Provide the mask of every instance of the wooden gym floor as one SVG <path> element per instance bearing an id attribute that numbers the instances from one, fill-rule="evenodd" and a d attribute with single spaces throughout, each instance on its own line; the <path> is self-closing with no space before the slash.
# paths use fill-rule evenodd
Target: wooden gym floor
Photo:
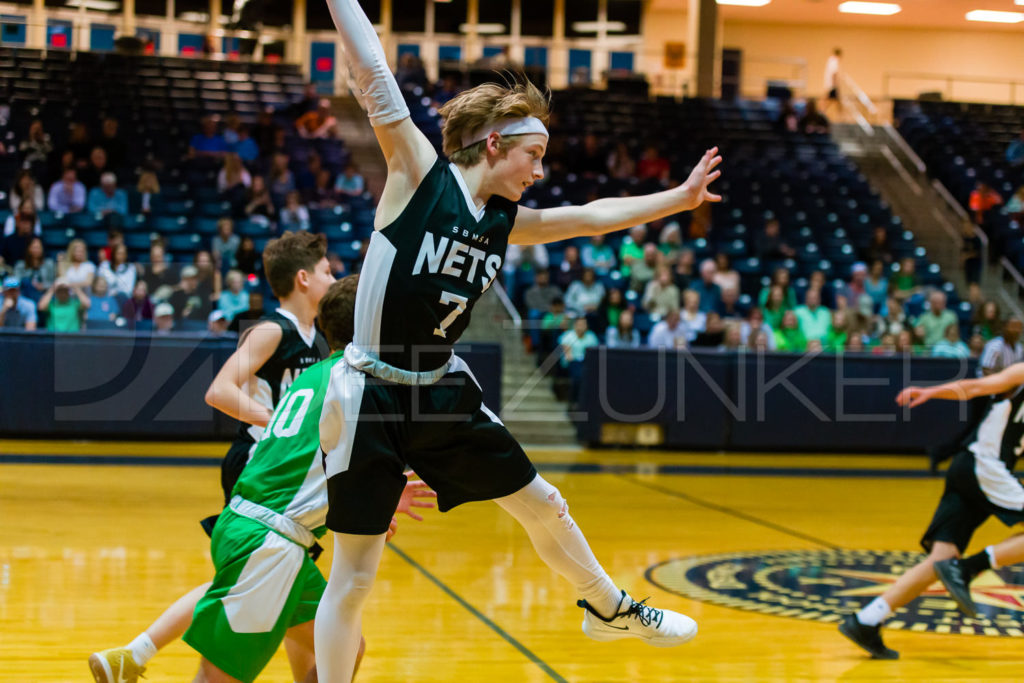
<path id="1" fill-rule="evenodd" d="M 649 595 L 653 605 L 683 611 L 698 620 L 701 632 L 693 642 L 675 649 L 655 649 L 636 642 L 596 643 L 583 637 L 573 589 L 537 559 L 524 533 L 492 503 L 469 504 L 444 515 L 430 510 L 423 524 L 404 519 L 386 556 L 363 622 L 369 650 L 358 681 L 529 681 L 1020 681 L 1024 676 L 1024 639 L 885 630 L 886 643 L 902 653 L 899 662 L 871 661 L 837 633 L 835 623 L 765 614 L 690 599 L 661 588 L 644 577 L 647 568 L 683 557 L 752 551 L 820 551 L 824 548 L 913 551 L 942 489 L 942 479 L 922 475 L 922 458 L 853 456 L 697 454 L 532 449 L 543 475 L 563 491 L 575 518 L 613 579 L 639 599 Z M 90 680 L 85 658 L 94 650 L 123 644 L 143 630 L 174 598 L 211 577 L 208 544 L 196 521 L 216 511 L 220 500 L 218 470 L 212 465 L 225 449 L 223 444 L 0 442 L 0 681 L 31 683 Z M 150 662 L 147 682 L 189 681 L 197 668 L 198 655 L 178 641 Z M 284 654 L 280 652 L 259 680 L 291 682 Z M 1007 531 L 992 521 L 978 533 L 972 548 L 1003 538 Z M 951 609 L 937 591 L 928 608 Z M 320 563 L 326 574 L 331 559 L 329 542 Z M 664 574 L 651 573 L 664 586 Z"/>

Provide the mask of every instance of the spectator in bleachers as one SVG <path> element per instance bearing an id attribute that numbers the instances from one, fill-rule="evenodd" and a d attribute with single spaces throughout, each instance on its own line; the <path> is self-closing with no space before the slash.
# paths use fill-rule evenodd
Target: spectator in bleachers
<path id="1" fill-rule="evenodd" d="M 47 313 L 47 329 L 54 332 L 79 332 L 82 328 L 82 322 L 85 312 L 90 308 L 90 300 L 83 291 L 84 285 L 72 285 L 66 280 L 59 277 L 52 287 L 41 298 L 38 305 L 39 312 Z"/>
<path id="2" fill-rule="evenodd" d="M 736 351 L 741 350 L 744 346 L 741 325 L 739 322 L 733 321 L 725 324 L 724 334 L 722 343 L 716 349 L 720 351 Z"/>
<path id="3" fill-rule="evenodd" d="M 22 204 L 18 213 L 11 216 L 5 224 L 3 237 L 0 241 L 0 264 L 6 264 L 8 268 L 23 258 L 32 238 L 38 236 L 40 231 L 38 227 L 39 221 L 31 202 L 25 200 Z"/>
<path id="4" fill-rule="evenodd" d="M 586 133 L 583 138 L 582 145 L 576 152 L 570 166 L 576 173 L 586 178 L 594 178 L 607 172 L 607 157 L 602 148 L 599 138 L 594 133 Z"/>
<path id="5" fill-rule="evenodd" d="M 851 331 L 847 339 L 845 347 L 842 351 L 847 352 L 851 352 L 862 353 L 868 349 L 865 344 L 864 335 L 856 331 Z"/>
<path id="6" fill-rule="evenodd" d="M 14 276 L 8 276 L 3 279 L 3 300 L 0 309 L 0 328 L 13 329 L 35 330 L 38 322 L 35 302 L 27 298 L 21 296 L 21 280 Z"/>
<path id="7" fill-rule="evenodd" d="M 223 311 L 219 310 L 213 310 L 209 315 L 207 321 L 207 331 L 210 336 L 219 337 L 225 335 L 228 331 L 230 321 Z"/>
<path id="8" fill-rule="evenodd" d="M 798 127 L 800 132 L 808 135 L 827 134 L 829 131 L 829 121 L 818 109 L 815 101 L 811 99 L 806 102 L 804 115 L 799 120 Z"/>
<path id="9" fill-rule="evenodd" d="M 268 185 L 271 197 L 276 207 L 284 204 L 285 198 L 289 193 L 297 189 L 294 177 L 289 167 L 289 158 L 287 154 L 279 152 L 274 154 L 268 177 Z"/>
<path id="10" fill-rule="evenodd" d="M 749 350 L 762 352 L 775 350 L 774 343 L 774 334 L 770 334 L 763 330 L 753 330 L 746 339 L 746 345 Z"/>
<path id="11" fill-rule="evenodd" d="M 538 352 L 538 363 L 555 351 L 561 334 L 569 328 L 570 318 L 565 309 L 564 300 L 560 296 L 552 301 L 547 312 L 540 321 L 540 328 L 539 345 L 535 348 Z"/>
<path id="12" fill-rule="evenodd" d="M 721 287 L 720 298 L 718 304 L 714 310 L 721 318 L 725 320 L 746 318 L 747 313 L 746 307 L 740 301 L 740 291 L 738 287 L 731 286 Z"/>
<path id="13" fill-rule="evenodd" d="M 778 330 L 781 324 L 782 318 L 787 311 L 791 310 L 796 307 L 791 305 L 787 297 L 787 293 L 781 284 L 773 284 L 766 288 L 764 292 L 764 302 L 761 307 L 765 319 L 774 330 Z"/>
<path id="14" fill-rule="evenodd" d="M 27 136 L 19 145 L 18 150 L 23 166 L 29 169 L 37 176 L 47 168 L 50 156 L 55 151 L 49 135 L 45 130 L 41 120 L 37 119 L 30 124 Z"/>
<path id="15" fill-rule="evenodd" d="M 74 167 L 80 171 L 86 167 L 89 161 L 90 154 L 94 146 L 88 127 L 84 122 L 72 122 L 70 125 L 70 131 L 66 150 L 71 152 L 73 161 Z"/>
<path id="16" fill-rule="evenodd" d="M 671 310 L 679 308 L 681 303 L 680 291 L 673 281 L 671 271 L 667 265 L 663 264 L 657 267 L 655 277 L 647 283 L 641 301 L 641 306 L 650 314 L 659 318 L 664 317 Z"/>
<path id="17" fill-rule="evenodd" d="M 630 288 L 637 293 L 643 293 L 648 283 L 653 280 L 657 269 L 661 262 L 661 255 L 656 246 L 652 243 L 646 243 L 643 248 L 643 258 L 638 260 L 633 261 L 630 267 Z"/>
<path id="18" fill-rule="evenodd" d="M 245 275 L 260 275 L 262 271 L 262 261 L 260 255 L 256 250 L 252 237 L 245 236 L 241 240 L 236 255 L 236 261 L 238 269 Z"/>
<path id="19" fill-rule="evenodd" d="M 715 311 L 710 311 L 706 313 L 704 329 L 698 333 L 691 343 L 692 347 L 718 347 L 723 343 L 725 334 L 726 324 Z"/>
<path id="20" fill-rule="evenodd" d="M 874 329 L 871 336 L 876 339 L 881 339 L 888 335 L 895 337 L 909 325 L 903 307 L 894 297 L 890 297 L 887 302 L 885 309 L 885 313 L 878 316 L 874 319 Z"/>
<path id="21" fill-rule="evenodd" d="M 181 280 L 166 301 L 173 306 L 177 320 L 192 320 L 205 322 L 212 308 L 212 303 L 205 293 L 199 290 L 199 269 L 194 265 L 188 264 L 181 269 Z"/>
<path id="22" fill-rule="evenodd" d="M 675 264 L 673 276 L 674 281 L 677 287 L 681 291 L 688 289 L 690 285 L 698 276 L 696 266 L 696 258 L 695 253 L 692 249 L 684 248 L 680 250 L 678 259 Z"/>
<path id="23" fill-rule="evenodd" d="M 913 296 L 919 293 L 920 289 L 919 283 L 919 279 L 916 272 L 916 262 L 914 258 L 908 256 L 900 260 L 899 268 L 891 278 L 891 295 L 901 304 Z"/>
<path id="24" fill-rule="evenodd" d="M 217 189 L 223 199 L 234 204 L 242 204 L 252 184 L 252 177 L 243 164 L 241 158 L 236 153 L 226 153 L 224 157 L 223 165 L 217 176 Z"/>
<path id="25" fill-rule="evenodd" d="M 273 119 L 274 111 L 273 107 L 267 106 L 258 114 L 257 121 L 252 130 L 252 137 L 256 144 L 262 156 L 268 156 L 275 148 L 275 143 L 280 126 Z"/>
<path id="26" fill-rule="evenodd" d="M 575 316 L 586 316 L 596 312 L 605 296 L 605 286 L 597 280 L 595 272 L 591 269 L 585 267 L 582 271 L 581 279 L 571 282 L 564 297 L 567 310 Z"/>
<path id="27" fill-rule="evenodd" d="M 554 283 L 564 290 L 567 290 L 571 283 L 582 278 L 584 268 L 580 260 L 578 248 L 572 245 L 568 245 L 565 249 L 562 260 L 556 265 L 551 267 Z"/>
<path id="28" fill-rule="evenodd" d="M 300 136 L 307 139 L 325 139 L 338 137 L 337 120 L 330 112 L 330 101 L 324 97 L 318 100 L 316 110 L 305 113 L 296 120 L 295 127 Z"/>
<path id="29" fill-rule="evenodd" d="M 619 257 L 620 271 L 623 277 L 630 277 L 633 263 L 643 260 L 644 256 L 644 248 L 647 232 L 647 226 L 644 224 L 630 228 L 628 235 L 623 240 L 619 252 Z"/>
<path id="30" fill-rule="evenodd" d="M 331 172 L 328 168 L 322 168 L 317 172 L 313 187 L 308 190 L 304 196 L 304 200 L 309 208 L 322 209 L 328 209 L 337 205 L 337 194 L 332 183 Z"/>
<path id="31" fill-rule="evenodd" d="M 628 310 L 632 311 L 632 306 L 627 303 L 621 289 L 615 287 L 608 289 L 598 309 L 595 319 L 594 330 L 599 334 L 609 327 L 613 327 L 617 325 L 622 312 Z"/>
<path id="32" fill-rule="evenodd" d="M 924 346 L 930 348 L 945 337 L 945 330 L 949 325 L 958 324 L 958 317 L 946 307 L 947 297 L 944 292 L 936 290 L 929 295 L 929 310 L 925 312 L 914 321 L 914 333 L 922 342 Z"/>
<path id="33" fill-rule="evenodd" d="M 127 247 L 123 242 L 112 248 L 111 258 L 102 262 L 99 267 L 98 273 L 107 283 L 110 294 L 123 300 L 131 297 L 138 277 L 138 267 L 129 261 L 129 252 Z"/>
<path id="34" fill-rule="evenodd" d="M 223 312 L 229 324 L 236 315 L 249 309 L 249 293 L 244 289 L 245 282 L 243 274 L 237 270 L 230 270 L 225 279 L 228 288 L 223 290 L 218 299 L 217 309 Z"/>
<path id="35" fill-rule="evenodd" d="M 229 152 L 227 143 L 222 135 L 217 132 L 217 120 L 212 115 L 205 115 L 200 120 L 200 131 L 191 138 L 189 145 L 188 159 L 217 163 Z"/>
<path id="36" fill-rule="evenodd" d="M 690 337 L 690 330 L 681 318 L 680 311 L 677 309 L 669 311 L 665 318 L 654 325 L 648 337 L 648 346 L 652 348 L 687 348 Z"/>
<path id="37" fill-rule="evenodd" d="M 887 333 L 882 335 L 878 343 L 871 348 L 871 353 L 874 355 L 885 356 L 890 356 L 894 355 L 897 335 L 895 334 Z"/>
<path id="38" fill-rule="evenodd" d="M 719 286 L 715 282 L 715 277 L 717 274 L 717 267 L 712 259 L 706 259 L 701 262 L 699 272 L 700 278 L 690 284 L 690 289 L 698 293 L 700 297 L 700 310 L 705 312 L 713 310 L 718 306 L 721 296 L 721 291 Z"/>
<path id="39" fill-rule="evenodd" d="M 220 218 L 217 223 L 217 234 L 211 239 L 211 252 L 216 266 L 222 273 L 237 267 L 236 253 L 240 243 L 240 237 L 233 232 L 234 224 L 231 218 Z"/>
<path id="40" fill-rule="evenodd" d="M 667 186 L 669 180 L 671 168 L 668 160 L 662 157 L 656 145 L 651 144 L 646 147 L 637 166 L 637 176 L 640 181 L 654 181 L 663 186 Z"/>
<path id="41" fill-rule="evenodd" d="M 84 167 L 79 170 L 78 177 L 88 190 L 100 185 L 103 174 L 109 172 L 110 170 L 105 150 L 101 147 L 97 146 L 91 150 L 88 161 Z"/>
<path id="42" fill-rule="evenodd" d="M 298 191 L 292 191 L 287 194 L 284 207 L 280 210 L 279 221 L 282 230 L 303 230 L 305 231 L 310 229 L 310 215 L 308 209 L 301 202 L 301 198 Z"/>
<path id="43" fill-rule="evenodd" d="M 150 261 L 142 274 L 147 286 L 147 292 L 154 301 L 162 301 L 168 297 L 178 281 L 174 270 L 170 265 L 166 257 L 165 247 L 162 242 L 155 240 L 150 245 Z"/>
<path id="44" fill-rule="evenodd" d="M 124 236 L 122 230 L 118 228 L 110 228 L 107 233 L 107 245 L 99 249 L 98 256 L 98 260 L 101 264 L 106 261 L 109 261 L 113 256 L 114 249 L 119 245 L 124 244 Z"/>
<path id="45" fill-rule="evenodd" d="M 395 78 L 402 90 L 411 91 L 417 88 L 427 89 L 428 83 L 427 75 L 422 60 L 415 54 L 406 52 L 400 55 L 397 67 L 395 74 Z"/>
<path id="46" fill-rule="evenodd" d="M 1005 322 L 999 336 L 994 337 L 985 344 L 980 358 L 978 370 L 979 376 L 986 376 L 1002 370 L 1012 364 L 1024 360 L 1024 349 L 1020 342 L 1022 330 L 1022 324 L 1020 318 L 1010 317 Z"/>
<path id="47" fill-rule="evenodd" d="M 821 304 L 821 290 L 811 286 L 805 294 L 804 304 L 795 308 L 794 313 L 799 323 L 800 329 L 807 341 L 814 339 L 821 341 L 827 337 L 831 328 L 832 320 L 831 312 Z"/>
<path id="48" fill-rule="evenodd" d="M 855 332 L 845 310 L 837 310 L 832 312 L 831 317 L 831 322 L 827 333 L 825 337 L 821 339 L 823 350 L 835 353 L 840 353 L 847 347 L 850 336 L 856 336 Z"/>
<path id="49" fill-rule="evenodd" d="M 260 156 L 260 150 L 256 142 L 251 138 L 249 127 L 243 123 L 237 130 L 237 140 L 234 144 L 229 144 L 229 151 L 237 155 L 246 164 L 253 164 Z"/>
<path id="50" fill-rule="evenodd" d="M 868 295 L 866 285 L 868 268 L 866 264 L 862 262 L 855 262 L 851 268 L 851 275 L 850 279 L 836 294 L 837 297 L 842 299 L 845 307 L 857 308 L 861 298 Z"/>
<path id="51" fill-rule="evenodd" d="M 861 261 L 873 263 L 880 260 L 886 266 L 894 260 L 887 230 L 884 226 L 875 226 L 869 243 L 861 254 Z"/>
<path id="52" fill-rule="evenodd" d="M 435 87 L 432 100 L 434 108 L 439 108 L 452 99 L 462 90 L 454 76 L 450 75 L 444 75 L 440 82 Z"/>
<path id="53" fill-rule="evenodd" d="M 253 291 L 249 293 L 249 309 L 236 315 L 229 325 L 229 331 L 240 333 L 252 326 L 258 323 L 261 318 L 265 314 L 263 296 L 259 291 Z"/>
<path id="54" fill-rule="evenodd" d="M 605 342 L 608 347 L 613 348 L 640 348 L 641 344 L 641 338 L 638 330 L 635 329 L 633 311 L 626 309 L 620 312 L 616 325 L 608 327 L 605 334 Z"/>
<path id="55" fill-rule="evenodd" d="M 252 184 L 249 190 L 245 207 L 245 214 L 248 218 L 259 220 L 268 223 L 276 216 L 276 209 L 269 189 L 266 184 L 264 177 L 260 175 L 255 175 L 252 180 Z"/>
<path id="56" fill-rule="evenodd" d="M 692 289 L 687 289 L 682 294 L 682 309 L 680 312 L 681 323 L 686 327 L 687 341 L 692 342 L 699 334 L 704 333 L 707 329 L 708 313 L 702 310 L 700 305 L 701 301 L 700 294 L 696 291 Z"/>
<path id="57" fill-rule="evenodd" d="M 64 280 L 69 286 L 84 289 L 89 289 L 96 274 L 96 266 L 88 258 L 88 252 L 85 242 L 81 239 L 74 239 L 69 244 L 62 260 L 58 255 L 57 270 L 58 278 Z"/>
<path id="58" fill-rule="evenodd" d="M 780 222 L 776 219 L 769 219 L 765 224 L 762 233 L 758 235 L 755 244 L 756 255 L 763 261 L 774 261 L 794 257 L 797 252 L 783 240 L 780 230 Z"/>
<path id="59" fill-rule="evenodd" d="M 573 323 L 572 328 L 564 332 L 559 339 L 559 344 L 562 350 L 560 361 L 563 368 L 567 371 L 569 379 L 569 406 L 576 406 L 579 401 L 581 384 L 583 372 L 583 363 L 587 349 L 599 346 L 600 342 L 595 334 L 588 327 L 586 317 L 576 317 Z"/>
<path id="60" fill-rule="evenodd" d="M 503 267 L 503 272 L 506 288 L 511 296 L 515 297 L 519 287 L 518 282 L 520 272 L 533 270 L 535 278 L 542 271 L 548 271 L 549 265 L 549 254 L 544 244 L 533 245 L 519 245 L 509 244 L 506 250 L 506 255 Z M 559 297 L 563 290 L 559 289 Z M 545 277 L 545 283 L 550 281 Z"/>
<path id="61" fill-rule="evenodd" d="M 155 172 L 151 170 L 143 170 L 140 175 L 136 188 L 140 196 L 140 211 L 145 214 L 149 214 L 153 209 L 154 200 L 159 196 L 161 190 L 157 176 Z"/>
<path id="62" fill-rule="evenodd" d="M 1003 197 L 984 181 L 978 181 L 969 198 L 969 208 L 973 213 L 973 217 L 976 224 L 983 227 L 987 227 L 988 217 L 988 213 L 995 207 L 1003 204 Z"/>
<path id="63" fill-rule="evenodd" d="M 62 172 L 61 179 L 54 183 L 49 190 L 47 204 L 51 211 L 67 214 L 77 213 L 83 210 L 86 204 L 86 187 L 77 179 L 77 171 L 73 168 L 67 168 Z"/>
<path id="64" fill-rule="evenodd" d="M 980 359 L 986 342 L 980 335 L 972 334 L 967 343 L 970 354 L 970 358 Z"/>
<path id="65" fill-rule="evenodd" d="M 716 271 L 712 281 L 719 286 L 720 290 L 731 288 L 738 290 L 740 289 L 740 277 L 738 272 L 732 268 L 728 255 L 722 252 L 718 252 L 715 257 Z"/>
<path id="66" fill-rule="evenodd" d="M 115 174 L 107 172 L 101 175 L 99 186 L 89 191 L 87 203 L 87 208 L 90 213 L 100 214 L 111 224 L 120 224 L 128 212 L 128 203 L 127 196 L 124 190 L 118 188 Z"/>
<path id="67" fill-rule="evenodd" d="M 604 235 L 591 236 L 589 243 L 583 246 L 580 252 L 581 261 L 584 267 L 593 269 L 599 276 L 606 276 L 614 269 L 616 264 L 614 252 L 610 246 L 606 244 Z"/>
<path id="68" fill-rule="evenodd" d="M 959 325 L 955 324 L 949 324 L 944 332 L 943 338 L 933 345 L 931 349 L 931 355 L 935 357 L 959 358 L 965 359 L 970 357 L 970 350 L 967 345 L 961 340 L 959 330 Z"/>
<path id="69" fill-rule="evenodd" d="M 976 309 L 971 321 L 972 329 L 972 334 L 979 334 L 987 343 L 987 341 L 1001 334 L 1002 324 L 1001 308 L 996 300 L 988 300 Z"/>
<path id="70" fill-rule="evenodd" d="M 236 112 L 229 112 L 224 118 L 224 124 L 222 132 L 223 137 L 228 146 L 228 153 L 234 153 L 234 148 L 239 139 L 239 130 L 242 124 L 241 119 Z"/>
<path id="71" fill-rule="evenodd" d="M 345 165 L 343 173 L 338 176 L 335 183 L 335 191 L 344 198 L 361 196 L 365 190 L 365 183 L 364 179 L 358 172 L 357 166 L 354 163 L 350 162 Z"/>
<path id="72" fill-rule="evenodd" d="M 606 162 L 606 167 L 609 177 L 619 180 L 628 180 L 632 178 L 636 175 L 636 163 L 632 156 L 626 143 L 618 141 L 613 150 L 608 156 Z"/>
<path id="73" fill-rule="evenodd" d="M 117 119 L 112 117 L 107 117 L 103 120 L 100 139 L 97 143 L 106 153 L 106 158 L 110 168 L 119 170 L 124 168 L 127 158 L 127 145 L 119 136 L 119 123 Z"/>
<path id="74" fill-rule="evenodd" d="M 1006 161 L 1013 167 L 1019 167 L 1024 166 L 1024 128 L 1022 128 L 1017 139 L 1011 141 L 1006 150 L 1005 155 Z"/>
<path id="75" fill-rule="evenodd" d="M 347 275 L 347 268 L 344 262 L 336 252 L 328 251 L 327 256 L 330 271 L 337 281 Z"/>
<path id="76" fill-rule="evenodd" d="M 920 353 L 921 349 L 916 344 L 916 340 L 911 329 L 905 329 L 896 335 L 894 348 L 894 352 L 898 355 L 911 355 Z"/>
<path id="77" fill-rule="evenodd" d="M 746 346 L 752 349 L 759 348 L 758 344 L 754 341 L 756 336 L 760 335 L 764 337 L 763 346 L 764 350 L 775 350 L 775 338 L 774 331 L 765 319 L 762 309 L 758 307 L 753 307 L 748 314 L 747 318 L 741 323 L 741 336 Z"/>
<path id="78" fill-rule="evenodd" d="M 13 274 L 22 284 L 22 291 L 30 300 L 37 301 L 56 279 L 56 268 L 52 259 L 45 257 L 43 241 L 38 237 L 31 237 L 22 259 L 15 263 Z"/>
<path id="79" fill-rule="evenodd" d="M 874 311 L 882 315 L 886 315 L 886 303 L 888 298 L 889 286 L 889 282 L 885 275 L 885 264 L 880 260 L 874 260 L 871 265 L 869 274 L 864 283 L 864 288 L 865 292 L 870 298 L 872 302 Z"/>
<path id="80" fill-rule="evenodd" d="M 176 324 L 176 312 L 174 306 L 167 302 L 161 302 L 154 307 L 153 324 L 153 328 L 154 334 L 160 335 L 167 334 L 173 331 Z"/>
<path id="81" fill-rule="evenodd" d="M 17 213 L 23 201 L 27 199 L 39 210 L 45 209 L 45 199 L 43 190 L 36 182 L 32 172 L 28 169 L 22 169 L 18 174 L 14 184 L 10 193 L 10 206 L 12 213 Z"/>
<path id="82" fill-rule="evenodd" d="M 783 133 L 794 133 L 798 131 L 800 118 L 793 105 L 792 100 L 786 100 L 782 107 L 779 117 L 776 122 L 778 130 Z"/>
<path id="83" fill-rule="evenodd" d="M 96 276 L 93 281 L 89 298 L 90 303 L 85 318 L 87 328 L 90 321 L 114 322 L 120 313 L 120 306 L 116 298 L 110 291 L 108 281 L 101 275 Z"/>
<path id="84" fill-rule="evenodd" d="M 152 302 L 148 295 L 149 290 L 145 280 L 138 280 L 135 285 L 129 298 L 121 305 L 121 316 L 127 321 L 130 328 L 134 328 L 137 322 L 145 320 L 149 321 L 153 319 L 154 311 L 154 307 Z"/>
<path id="85" fill-rule="evenodd" d="M 198 270 L 197 290 L 207 301 L 214 302 L 218 298 L 222 288 L 222 279 L 220 271 L 215 266 L 212 255 L 208 250 L 201 250 L 196 252 L 193 258 L 193 264 Z"/>
<path id="86" fill-rule="evenodd" d="M 783 316 L 780 325 L 775 331 L 776 339 L 776 349 L 780 351 L 793 352 L 797 352 L 801 353 L 807 350 L 807 339 L 800 327 L 795 311 L 791 310 L 787 310 Z"/>
<path id="87" fill-rule="evenodd" d="M 681 229 L 677 222 L 673 221 L 666 224 L 659 235 L 659 250 L 663 257 L 663 262 L 669 265 L 673 265 L 677 263 L 683 250 Z"/>
<path id="88" fill-rule="evenodd" d="M 294 180 L 296 189 L 305 196 L 307 192 L 313 188 L 319 171 L 324 167 L 320 155 L 315 152 L 310 152 L 306 165 L 298 169 L 294 174 Z"/>
<path id="89" fill-rule="evenodd" d="M 1011 220 L 1020 222 L 1024 217 L 1024 185 L 1021 185 L 1013 194 L 1002 209 L 1002 213 L 1008 215 Z"/>

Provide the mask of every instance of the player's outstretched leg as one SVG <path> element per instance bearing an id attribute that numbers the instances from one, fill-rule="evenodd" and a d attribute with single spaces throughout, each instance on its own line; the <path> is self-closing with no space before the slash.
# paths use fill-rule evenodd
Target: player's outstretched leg
<path id="1" fill-rule="evenodd" d="M 646 606 L 646 601 L 636 602 L 624 591 L 616 587 L 595 557 L 582 533 L 569 513 L 567 504 L 557 489 L 538 475 L 530 484 L 511 495 L 496 499 L 496 503 L 508 512 L 524 527 L 541 559 L 556 572 L 575 585 L 582 598 L 577 604 L 584 609 L 583 629 L 585 634 L 596 640 L 605 641 L 634 637 L 656 646 L 667 647 L 685 643 L 697 634 L 697 624 L 693 619 L 678 613 Z"/>
<path id="2" fill-rule="evenodd" d="M 89 658 L 89 665 L 96 683 L 135 683 L 143 672 L 148 661 L 167 645 L 181 637 L 191 623 L 193 614 L 198 601 L 210 587 L 211 583 L 206 583 L 191 590 L 176 601 L 141 634 L 126 646 L 104 650 L 92 654 Z"/>
<path id="3" fill-rule="evenodd" d="M 328 584 L 317 611 L 315 622 L 315 654 L 317 671 L 320 683 L 348 683 L 352 680 L 360 655 L 361 629 L 361 612 L 374 582 L 385 543 L 385 534 L 365 535 L 334 533 L 334 553 Z"/>
<path id="4" fill-rule="evenodd" d="M 910 602 L 936 580 L 935 563 L 944 560 L 959 556 L 959 551 L 953 543 L 942 541 L 934 541 L 929 556 L 908 570 L 881 596 L 873 600 L 858 612 L 847 616 L 840 624 L 839 629 L 841 633 L 869 653 L 874 659 L 898 659 L 898 652 L 885 646 L 880 634 L 881 624 L 896 610 Z"/>

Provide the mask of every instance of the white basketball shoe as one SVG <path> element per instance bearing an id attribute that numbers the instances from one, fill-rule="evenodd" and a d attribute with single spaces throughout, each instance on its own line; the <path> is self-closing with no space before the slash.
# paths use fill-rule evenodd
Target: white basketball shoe
<path id="1" fill-rule="evenodd" d="M 673 611 L 656 609 L 645 604 L 647 599 L 637 602 L 622 590 L 622 596 L 614 616 L 608 619 L 600 615 L 584 600 L 580 600 L 576 603 L 585 610 L 582 627 L 585 634 L 592 639 L 600 641 L 609 641 L 632 637 L 640 639 L 655 647 L 670 647 L 679 645 L 687 642 L 696 636 L 698 630 L 697 623 L 689 617 Z"/>

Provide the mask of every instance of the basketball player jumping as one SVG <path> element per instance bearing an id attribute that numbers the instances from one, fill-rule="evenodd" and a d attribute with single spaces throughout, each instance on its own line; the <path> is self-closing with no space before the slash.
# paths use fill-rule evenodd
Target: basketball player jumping
<path id="1" fill-rule="evenodd" d="M 974 607 L 967 587 L 972 577 L 986 569 L 1024 559 L 1020 539 L 1012 539 L 954 564 L 949 561 L 962 555 L 976 529 L 992 515 L 1010 527 L 1024 522 L 1024 485 L 1012 474 L 1017 461 L 1024 451 L 1024 363 L 1018 363 L 983 378 L 956 381 L 929 387 L 908 386 L 895 398 L 898 405 L 913 408 L 933 399 L 964 401 L 980 396 L 996 395 L 965 450 L 954 456 L 946 475 L 945 489 L 932 520 L 921 541 L 929 557 L 906 571 L 885 593 L 854 614 L 848 615 L 839 628 L 844 635 L 878 659 L 897 659 L 899 654 L 884 645 L 880 635 L 880 624 L 896 610 L 909 602 L 939 578 L 950 588 L 950 594 L 962 609 L 973 616 Z"/>
<path id="2" fill-rule="evenodd" d="M 516 206 L 524 190 L 543 177 L 542 159 L 547 145 L 548 100 L 528 82 L 509 87 L 487 84 L 465 91 L 442 108 L 444 161 L 414 124 L 373 29 L 356 0 L 329 0 L 329 7 L 342 39 L 349 66 L 389 169 L 358 289 L 353 343 L 345 350 L 345 362 L 333 368 L 321 428 L 329 495 L 328 528 L 334 532 L 335 547 L 329 583 L 316 618 L 316 657 L 320 680 L 334 683 L 351 680 L 361 631 L 361 612 L 377 571 L 391 514 L 403 488 L 403 468 L 410 465 L 437 493 L 441 511 L 469 501 L 494 500 L 524 527 L 542 560 L 576 587 L 584 610 L 583 631 L 598 641 L 634 637 L 662 647 L 684 643 L 696 635 L 696 623 L 687 616 L 637 602 L 614 584 L 594 556 L 558 490 L 543 479 L 496 415 L 483 404 L 481 391 L 468 367 L 451 349 L 467 326 L 472 308 L 500 271 L 507 245 L 544 243 L 619 230 L 721 199 L 706 188 L 719 175 L 717 149 L 708 150 L 682 186 L 647 196 L 602 199 L 580 207 L 533 210 Z"/>

